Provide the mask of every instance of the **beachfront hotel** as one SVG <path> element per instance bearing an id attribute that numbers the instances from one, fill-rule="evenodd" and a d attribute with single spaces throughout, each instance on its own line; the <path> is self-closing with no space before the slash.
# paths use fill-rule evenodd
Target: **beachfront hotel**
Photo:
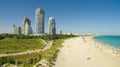
<path id="1" fill-rule="evenodd" d="M 30 19 L 26 17 L 24 17 L 22 24 L 22 34 L 27 35 L 32 34 L 32 30 L 31 23 Z"/>
<path id="2" fill-rule="evenodd" d="M 35 14 L 35 27 L 36 33 L 34 34 L 39 35 L 43 35 L 44 33 L 44 26 L 45 24 L 44 23 L 45 13 L 43 9 L 41 8 L 37 8 Z"/>
<path id="3" fill-rule="evenodd" d="M 48 34 L 51 35 L 55 35 L 56 33 L 55 20 L 55 18 L 51 17 L 49 18 L 48 27 Z"/>

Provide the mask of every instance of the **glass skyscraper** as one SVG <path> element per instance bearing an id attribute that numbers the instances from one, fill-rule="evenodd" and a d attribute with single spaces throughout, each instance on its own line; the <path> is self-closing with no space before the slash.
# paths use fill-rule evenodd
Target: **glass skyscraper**
<path id="1" fill-rule="evenodd" d="M 41 35 L 44 34 L 44 21 L 45 13 L 43 9 L 39 8 L 37 8 L 35 14 L 35 25 L 36 33 L 37 35 Z"/>
<path id="2" fill-rule="evenodd" d="M 22 34 L 23 34 L 27 35 L 32 34 L 31 22 L 29 18 L 25 17 L 24 18 L 22 24 Z"/>
<path id="3" fill-rule="evenodd" d="M 51 35 L 55 35 L 56 33 L 55 20 L 55 18 L 51 17 L 49 18 L 48 27 L 48 34 Z"/>

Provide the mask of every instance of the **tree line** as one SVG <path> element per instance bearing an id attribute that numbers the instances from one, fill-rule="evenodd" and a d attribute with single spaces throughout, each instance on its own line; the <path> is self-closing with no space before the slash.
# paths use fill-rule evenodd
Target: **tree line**
<path id="1" fill-rule="evenodd" d="M 75 37 L 75 35 L 56 35 L 58 34 L 54 35 L 50 35 L 36 36 L 35 36 L 30 35 L 32 36 L 28 35 L 19 34 L 21 35 L 11 34 L 0 34 L 0 39 L 9 38 L 22 39 L 39 39 L 40 38 L 46 40 L 50 40 L 61 39 L 71 37 Z"/>

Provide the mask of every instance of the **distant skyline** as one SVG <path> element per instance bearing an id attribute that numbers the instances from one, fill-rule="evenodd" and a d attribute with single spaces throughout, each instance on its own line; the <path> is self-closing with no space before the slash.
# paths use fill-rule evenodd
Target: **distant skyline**
<path id="1" fill-rule="evenodd" d="M 12 33 L 12 25 L 22 26 L 22 21 L 24 17 L 26 17 L 30 18 L 31 22 L 31 25 L 34 32 L 35 32 L 35 10 L 38 8 L 43 8 L 45 12 L 45 31 L 47 34 L 48 26 L 48 20 L 51 16 L 55 17 L 56 21 L 56 30 L 58 33 L 61 29 L 64 32 L 72 32 L 87 33 L 104 34 L 120 34 L 120 0 L 0 0 L 0 33 L 4 32 L 8 33 Z"/>

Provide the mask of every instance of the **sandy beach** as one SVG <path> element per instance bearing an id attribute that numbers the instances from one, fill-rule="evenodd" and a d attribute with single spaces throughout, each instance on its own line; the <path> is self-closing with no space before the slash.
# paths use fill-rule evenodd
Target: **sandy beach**
<path id="1" fill-rule="evenodd" d="M 62 43 L 63 47 L 61 48 L 59 53 L 58 54 L 55 64 L 53 67 L 120 67 L 120 55 L 119 51 L 117 51 L 111 48 L 107 47 L 100 43 L 94 41 L 91 36 L 86 36 L 85 38 L 79 37 L 77 37 L 66 40 L 64 41 L 66 42 Z"/>

